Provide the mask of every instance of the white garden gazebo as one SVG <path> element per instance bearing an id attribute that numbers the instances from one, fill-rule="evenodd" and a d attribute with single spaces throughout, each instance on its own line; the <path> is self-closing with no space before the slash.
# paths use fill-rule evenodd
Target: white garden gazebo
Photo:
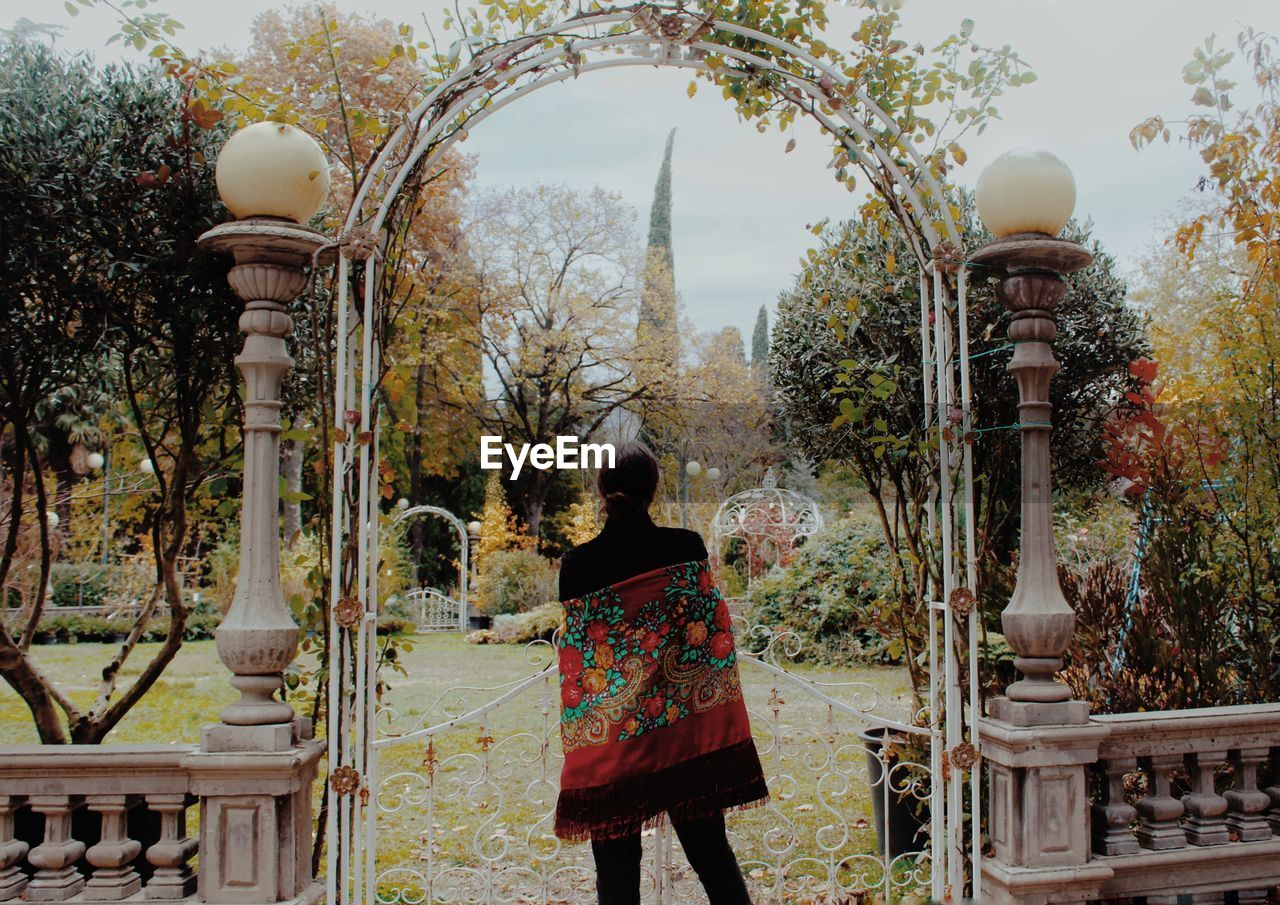
<path id="1" fill-rule="evenodd" d="M 816 501 L 802 493 L 779 486 L 771 466 L 766 471 L 760 486 L 731 495 L 719 507 L 710 526 L 713 556 L 717 567 L 722 564 L 725 543 L 733 539 L 740 539 L 745 547 L 746 579 L 747 586 L 773 563 L 787 561 L 790 553 L 800 542 L 823 528 L 824 521 Z"/>

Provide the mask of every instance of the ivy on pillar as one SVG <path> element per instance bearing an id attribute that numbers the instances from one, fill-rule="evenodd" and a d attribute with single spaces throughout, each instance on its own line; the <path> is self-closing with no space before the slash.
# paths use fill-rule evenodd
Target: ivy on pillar
<path id="1" fill-rule="evenodd" d="M 201 804 L 199 898 L 210 905 L 262 905 L 266 903 L 312 903 L 324 893 L 310 873 L 311 792 L 323 746 L 282 698 L 283 674 L 295 656 L 299 634 L 282 594 L 279 563 L 280 531 L 278 523 L 281 386 L 293 363 L 286 344 L 293 325 L 287 310 L 307 286 L 311 267 L 324 260 L 333 245 L 323 234 L 304 225 L 328 198 L 328 166 L 321 148 L 302 131 L 282 123 L 268 122 L 247 126 L 226 142 L 217 162 L 217 184 L 224 203 L 239 220 L 214 227 L 199 238 L 202 247 L 234 258 L 227 281 L 244 306 L 239 325 L 246 342 L 235 363 L 244 377 L 244 468 L 239 567 L 232 604 L 216 633 L 217 651 L 241 697 L 221 712 L 221 723 L 204 728 L 201 750 L 183 760 Z M 188 886 L 181 828 L 166 824 L 166 848 L 156 851 L 174 893 Z"/>
<path id="2" fill-rule="evenodd" d="M 990 703 L 981 732 L 990 785 L 990 828 L 995 855 L 983 861 L 984 889 L 993 903 L 1037 903 L 1050 901 L 1046 878 L 1056 892 L 1055 902 L 1091 899 L 1111 870 L 1090 862 L 1089 811 L 1085 766 L 1094 762 L 1106 728 L 1089 725 L 1087 703 L 1071 699 L 1070 689 L 1055 678 L 1075 628 L 1075 615 L 1059 587 L 1054 539 L 1050 447 L 1052 426 L 1051 380 L 1060 367 L 1051 347 L 1057 331 L 1053 313 L 1067 292 L 1064 276 L 1088 265 L 1093 259 L 1084 247 L 1056 237 L 1069 220 L 1075 203 L 1075 184 L 1069 169 L 1054 155 L 1041 151 L 1013 151 L 999 157 L 978 179 L 978 212 L 996 240 L 969 254 L 977 276 L 994 276 L 997 296 L 1011 315 L 1008 336 L 1015 345 L 1008 368 L 1018 384 L 1021 445 L 1021 535 L 1017 578 L 1012 597 L 1002 613 L 1002 624 L 1021 677 Z"/>

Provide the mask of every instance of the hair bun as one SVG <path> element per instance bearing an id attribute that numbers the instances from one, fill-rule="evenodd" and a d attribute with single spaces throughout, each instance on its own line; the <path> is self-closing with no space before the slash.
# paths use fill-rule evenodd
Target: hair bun
<path id="1" fill-rule="evenodd" d="M 603 499 L 606 511 L 609 512 L 616 512 L 636 507 L 636 502 L 630 494 L 620 491 L 614 491 L 606 494 Z"/>

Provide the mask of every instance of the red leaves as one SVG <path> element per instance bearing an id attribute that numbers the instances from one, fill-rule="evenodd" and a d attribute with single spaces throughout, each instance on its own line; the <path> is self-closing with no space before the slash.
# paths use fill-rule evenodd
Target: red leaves
<path id="1" fill-rule="evenodd" d="M 1141 357 L 1128 364 L 1128 372 L 1137 380 L 1140 385 L 1150 385 L 1155 381 L 1158 371 L 1158 363 L 1146 357 Z"/>
<path id="2" fill-rule="evenodd" d="M 191 102 L 184 114 L 184 118 L 193 123 L 201 129 L 210 129 L 223 119 L 224 115 L 221 111 L 212 108 L 206 99 L 198 98 Z"/>
<path id="3" fill-rule="evenodd" d="M 167 165 L 162 165 L 156 172 L 146 171 L 139 173 L 135 178 L 136 183 L 141 187 L 148 190 L 160 188 L 168 181 L 171 175 L 171 168 Z"/>
<path id="4" fill-rule="evenodd" d="M 1157 403 L 1163 388 L 1156 380 L 1158 363 L 1144 357 L 1131 362 L 1127 369 L 1134 380 L 1134 387 L 1125 393 L 1122 401 L 1103 426 L 1105 458 L 1101 465 L 1115 478 L 1127 481 L 1126 494 L 1136 496 L 1160 484 L 1181 479 L 1186 471 L 1218 467 L 1225 459 L 1222 440 L 1209 424 L 1171 419 L 1166 406 Z"/>

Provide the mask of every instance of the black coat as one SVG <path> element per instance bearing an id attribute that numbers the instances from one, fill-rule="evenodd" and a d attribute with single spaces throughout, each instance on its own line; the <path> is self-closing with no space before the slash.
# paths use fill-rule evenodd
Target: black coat
<path id="1" fill-rule="evenodd" d="M 707 551 L 700 535 L 694 531 L 684 529 L 657 527 L 645 512 L 609 515 L 601 532 L 593 539 L 572 549 L 562 557 L 559 578 L 559 596 L 561 601 L 573 599 L 643 573 L 670 565 L 707 558 Z"/>

